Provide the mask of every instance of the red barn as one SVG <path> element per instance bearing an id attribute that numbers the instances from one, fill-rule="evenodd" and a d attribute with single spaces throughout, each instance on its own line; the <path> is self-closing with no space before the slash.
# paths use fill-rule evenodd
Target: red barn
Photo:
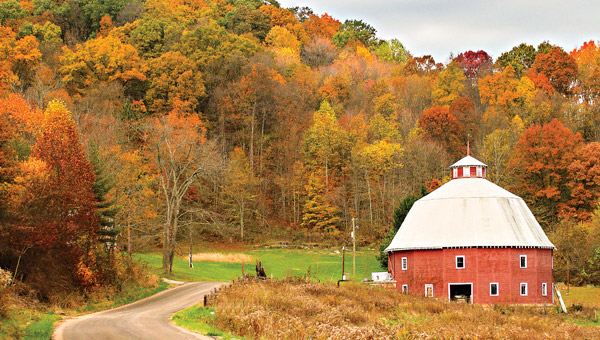
<path id="1" fill-rule="evenodd" d="M 553 302 L 552 286 L 553 282 L 552 261 L 554 246 L 549 240 L 524 201 L 519 197 L 485 179 L 487 165 L 468 155 L 451 166 L 453 179 L 428 195 L 416 201 L 388 248 L 389 268 L 399 290 L 416 294 L 451 299 L 463 299 L 473 303 L 540 304 Z"/>

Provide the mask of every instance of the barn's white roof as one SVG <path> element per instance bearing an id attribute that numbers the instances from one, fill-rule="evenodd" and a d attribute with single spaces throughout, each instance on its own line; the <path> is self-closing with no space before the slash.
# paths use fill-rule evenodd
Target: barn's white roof
<path id="1" fill-rule="evenodd" d="M 480 161 L 469 155 L 463 158 L 450 166 L 450 168 L 456 167 L 471 166 L 478 166 L 487 167 L 487 165 Z"/>
<path id="2" fill-rule="evenodd" d="M 519 197 L 483 178 L 462 178 L 452 180 L 415 203 L 386 251 L 421 249 L 438 249 L 456 247 L 521 247 L 554 248 L 524 201 Z"/>

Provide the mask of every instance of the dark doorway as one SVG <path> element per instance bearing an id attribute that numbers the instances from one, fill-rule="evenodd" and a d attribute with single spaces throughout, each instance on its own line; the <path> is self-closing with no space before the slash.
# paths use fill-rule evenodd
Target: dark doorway
<path id="1" fill-rule="evenodd" d="M 471 303 L 472 297 L 472 283 L 466 283 L 464 284 L 449 284 L 449 292 L 450 300 L 453 301 Z"/>

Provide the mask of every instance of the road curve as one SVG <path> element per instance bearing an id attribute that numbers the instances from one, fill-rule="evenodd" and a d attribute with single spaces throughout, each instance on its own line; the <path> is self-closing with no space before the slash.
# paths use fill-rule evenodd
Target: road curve
<path id="1" fill-rule="evenodd" d="M 53 340 L 86 340 L 90 339 L 99 340 L 152 340 L 167 339 L 171 340 L 186 339 L 212 339 L 186 330 L 173 325 L 169 321 L 172 314 L 201 301 L 205 295 L 224 284 L 213 282 L 188 283 L 167 290 L 145 299 L 120 307 L 67 320 L 59 325 L 56 329 L 53 336 Z"/>

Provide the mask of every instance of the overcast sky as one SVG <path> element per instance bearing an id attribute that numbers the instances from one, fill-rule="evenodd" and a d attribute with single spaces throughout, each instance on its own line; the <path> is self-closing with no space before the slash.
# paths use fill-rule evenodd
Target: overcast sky
<path id="1" fill-rule="evenodd" d="M 546 40 L 553 44 L 561 46 L 568 52 L 580 46 L 583 42 L 591 40 L 600 40 L 600 1 L 587 0 L 558 1 L 554 0 L 364 0 L 278 0 L 283 7 L 308 6 L 317 14 L 327 13 L 342 22 L 347 19 L 359 19 L 375 27 L 379 38 L 388 39 L 397 38 L 415 56 L 430 54 L 439 62 L 447 62 L 451 52 L 455 55 L 468 50 L 484 50 L 495 59 L 502 53 L 523 42 L 536 46 Z"/>

